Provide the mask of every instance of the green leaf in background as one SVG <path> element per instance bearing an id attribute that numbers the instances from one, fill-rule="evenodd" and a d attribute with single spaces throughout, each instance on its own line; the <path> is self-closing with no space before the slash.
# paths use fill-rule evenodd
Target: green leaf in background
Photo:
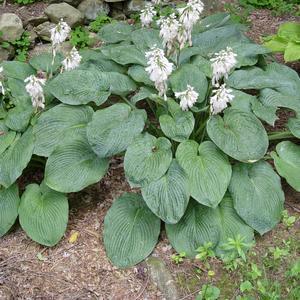
<path id="1" fill-rule="evenodd" d="M 105 218 L 104 223 L 104 243 L 107 255 L 114 265 L 121 268 L 125 268 L 130 267 L 140 262 L 150 255 L 157 243 L 160 232 L 160 219 L 152 213 L 143 200 L 140 194 L 126 193 L 114 201 Z"/>
<path id="2" fill-rule="evenodd" d="M 4 76 L 12 78 L 17 79 L 24 81 L 25 79 L 31 75 L 35 74 L 37 72 L 28 64 L 23 62 L 15 61 L 5 61 L 1 63 L 1 67 L 2 65 L 4 69 Z"/>
<path id="3" fill-rule="evenodd" d="M 109 164 L 107 160 L 99 157 L 93 152 L 89 144 L 85 135 L 85 129 L 83 132 L 72 138 L 61 142 L 54 150 L 49 157 L 46 164 L 45 173 L 45 183 L 54 190 L 65 193 L 76 192 L 81 190 L 84 188 L 101 180 L 104 175 L 106 174 Z"/>
<path id="4" fill-rule="evenodd" d="M 135 46 L 139 49 L 143 51 L 149 50 L 151 48 L 155 45 L 159 48 L 163 48 L 162 41 L 162 40 L 159 35 L 159 30 L 154 29 L 150 28 L 142 28 L 132 32 L 131 37 L 132 40 Z"/>
<path id="5" fill-rule="evenodd" d="M 250 226 L 261 234 L 261 235 L 269 231 L 280 221 L 283 208 L 284 198 L 284 194 L 281 187 L 280 177 L 275 173 L 270 165 L 264 161 L 260 161 L 253 164 L 249 164 L 239 163 L 235 165 L 234 164 L 232 178 L 230 183 L 229 190 L 233 199 L 235 209 L 241 218 Z"/>
<path id="6" fill-rule="evenodd" d="M 52 53 L 42 53 L 38 55 L 33 57 L 29 60 L 29 64 L 35 69 L 38 71 L 41 71 L 49 73 L 52 72 L 56 72 L 59 68 L 64 58 L 63 58 L 62 54 L 58 53 L 56 54 L 53 66 L 52 67 L 52 62 L 53 58 Z"/>
<path id="7" fill-rule="evenodd" d="M 224 152 L 235 159 L 243 162 L 259 160 L 266 154 L 269 142 L 267 134 L 262 124 L 252 113 L 248 113 L 234 108 L 230 108 L 225 110 L 223 118 L 218 115 L 211 117 L 207 124 L 207 133 L 214 143 Z"/>
<path id="8" fill-rule="evenodd" d="M 296 118 L 289 118 L 288 123 L 288 125 L 287 123 L 289 129 L 293 135 L 299 139 L 300 139 L 300 119 L 298 115 Z"/>
<path id="9" fill-rule="evenodd" d="M 230 181 L 232 171 L 231 166 L 226 155 L 223 154 L 212 142 L 208 141 L 201 143 L 200 145 L 196 142 L 192 140 L 188 140 L 179 145 L 176 152 L 176 158 L 179 163 L 187 173 L 190 187 L 191 196 L 200 203 L 207 206 L 215 208 L 222 200 L 225 194 Z"/>
<path id="10" fill-rule="evenodd" d="M 131 26 L 124 22 L 115 22 L 117 23 L 108 24 L 102 27 L 99 32 L 98 34 L 100 38 L 101 39 L 105 42 L 108 43 L 116 43 L 130 39 L 131 32 L 133 31 L 133 26 Z"/>
<path id="11" fill-rule="evenodd" d="M 20 202 L 19 194 L 17 185 L 15 184 L 10 186 L 10 187 L 6 189 L 2 187 L 0 187 L 0 237 L 7 233 L 11 227 L 12 227 L 16 220 L 18 215 L 18 209 Z"/>
<path id="12" fill-rule="evenodd" d="M 224 253 L 223 247 L 224 243 L 227 243 L 228 238 L 234 238 L 239 235 L 243 237 L 246 244 L 253 240 L 254 234 L 253 229 L 244 223 L 244 222 L 237 214 L 233 207 L 232 199 L 228 196 L 225 196 L 219 206 L 215 209 L 204 206 L 194 201 L 191 201 L 185 214 L 181 220 L 176 224 L 166 224 L 166 229 L 168 238 L 171 244 L 178 253 L 185 252 L 189 258 L 194 258 L 197 253 L 196 250 L 202 245 L 208 242 L 211 242 L 217 255 L 220 255 Z"/>
<path id="13" fill-rule="evenodd" d="M 124 164 L 125 174 L 127 178 L 132 186 L 144 186 L 162 177 L 166 172 L 171 164 L 172 158 L 171 144 L 169 140 L 163 137 L 157 138 L 147 133 L 136 138 L 133 142 L 127 149 L 124 160 Z"/>
<path id="14" fill-rule="evenodd" d="M 149 86 L 154 86 L 154 84 L 150 79 L 149 75 L 146 71 L 144 66 L 138 65 L 133 65 L 128 68 L 128 75 L 136 81 L 136 82 L 143 83 Z"/>
<path id="15" fill-rule="evenodd" d="M 300 42 L 289 42 L 287 45 L 287 46 L 284 53 L 284 60 L 287 62 L 297 61 L 300 60 Z"/>
<path id="16" fill-rule="evenodd" d="M 110 157 L 125 151 L 128 146 L 132 143 L 133 139 L 143 131 L 147 117 L 146 110 L 134 109 L 133 111 L 130 106 L 122 103 L 118 103 L 94 113 L 92 121 L 88 124 L 87 133 L 88 140 L 95 153 L 100 157 Z"/>
<path id="17" fill-rule="evenodd" d="M 15 182 L 19 177 L 27 166 L 32 156 L 34 145 L 34 139 L 31 127 L 26 130 L 26 132 L 22 134 L 18 134 L 11 145 L 1 154 L 0 159 L 0 184 L 7 188 Z"/>
<path id="18" fill-rule="evenodd" d="M 157 92 L 154 88 L 148 87 L 141 87 L 137 93 L 130 99 L 131 102 L 135 104 L 140 101 L 144 100 L 148 98 L 150 99 L 157 96 Z"/>
<path id="19" fill-rule="evenodd" d="M 280 176 L 284 177 L 290 186 L 294 188 L 296 191 L 300 192 L 300 146 L 297 145 L 289 141 L 283 141 L 276 146 L 276 152 L 272 152 L 271 155 L 274 160 L 275 167 Z"/>
<path id="20" fill-rule="evenodd" d="M 182 142 L 188 139 L 194 129 L 195 121 L 194 117 L 192 112 L 188 111 L 182 111 L 179 105 L 173 100 L 168 100 L 167 105 L 168 105 L 168 109 L 171 115 L 166 114 L 160 115 L 159 120 L 161 129 L 166 136 L 171 139 L 178 142 Z"/>
<path id="21" fill-rule="evenodd" d="M 0 155 L 12 144 L 16 136 L 16 132 L 14 131 L 9 130 L 9 128 L 5 125 L 3 120 L 0 120 L 0 133 L 1 131 L 0 138 Z"/>
<path id="22" fill-rule="evenodd" d="M 282 38 L 290 41 L 294 41 L 298 43 L 300 43 L 300 24 L 296 22 L 287 22 L 282 24 L 281 24 L 278 31 L 278 36 Z"/>
<path id="23" fill-rule="evenodd" d="M 45 246 L 55 246 L 63 236 L 66 230 L 68 219 L 68 200 L 65 195 L 52 190 L 42 185 L 40 186 L 36 184 L 31 184 L 27 186 L 21 198 L 21 203 L 19 209 L 19 220 L 22 228 L 31 239 Z"/>
<path id="24" fill-rule="evenodd" d="M 266 47 L 273 51 L 274 52 L 284 52 L 287 46 L 287 41 L 284 39 L 278 36 L 273 36 L 271 39 L 264 43 L 265 47 Z"/>
<path id="25" fill-rule="evenodd" d="M 196 65 L 190 64 L 185 64 L 175 71 L 174 71 L 170 77 L 170 81 L 173 92 L 182 92 L 186 90 L 187 89 L 187 85 L 189 85 L 195 88 L 195 90 L 199 95 L 197 102 L 203 102 L 205 98 L 208 86 L 208 83 L 205 75 Z"/>
<path id="26" fill-rule="evenodd" d="M 73 106 L 62 104 L 60 104 L 41 114 L 37 122 L 33 128 L 33 132 L 35 136 L 35 144 L 34 153 L 40 156 L 48 157 L 52 152 L 57 145 L 63 140 L 71 138 L 76 137 L 79 132 L 91 121 L 93 114 L 93 109 L 87 106 Z"/>
<path id="27" fill-rule="evenodd" d="M 212 78 L 212 71 L 211 62 L 207 59 L 200 55 L 198 55 L 192 58 L 192 64 L 197 66 L 208 78 Z"/>
<path id="28" fill-rule="evenodd" d="M 143 198 L 148 206 L 152 211 L 156 215 L 166 223 L 170 224 L 174 224 L 178 222 L 184 214 L 188 204 L 190 195 L 189 190 L 189 185 L 188 178 L 185 172 L 182 167 L 178 163 L 174 158 L 166 174 L 158 180 L 154 181 L 142 188 L 142 192 Z"/>

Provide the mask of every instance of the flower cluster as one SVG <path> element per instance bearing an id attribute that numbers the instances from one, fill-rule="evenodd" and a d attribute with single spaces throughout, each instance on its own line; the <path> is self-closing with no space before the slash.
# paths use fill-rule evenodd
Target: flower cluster
<path id="1" fill-rule="evenodd" d="M 140 19 L 143 27 L 149 27 L 153 20 L 153 18 L 156 14 L 156 12 L 154 8 L 151 4 L 147 4 L 143 10 L 141 10 L 141 12 Z"/>
<path id="2" fill-rule="evenodd" d="M 212 65 L 213 75 L 212 82 L 213 86 L 218 86 L 219 84 L 219 80 L 223 78 L 228 78 L 228 75 L 233 68 L 234 68 L 237 63 L 237 58 L 236 60 L 237 55 L 233 52 L 232 48 L 228 47 L 227 46 L 226 50 L 222 50 L 214 55 L 215 56 L 211 59 Z"/>
<path id="3" fill-rule="evenodd" d="M 195 88 L 187 84 L 187 90 L 182 92 L 176 92 L 175 95 L 176 98 L 180 99 L 180 106 L 183 111 L 187 111 L 188 109 L 193 107 L 197 100 L 199 95 L 194 89 Z"/>
<path id="4" fill-rule="evenodd" d="M 148 52 L 146 52 L 146 55 L 148 67 L 146 69 L 149 75 L 151 80 L 155 83 L 155 86 L 158 91 L 160 96 L 163 96 L 166 101 L 167 99 L 166 95 L 167 89 L 167 84 L 166 82 L 168 78 L 172 72 L 173 68 L 173 64 L 168 61 L 164 54 L 164 51 L 155 46 Z"/>
<path id="5" fill-rule="evenodd" d="M 71 29 L 69 25 L 61 19 L 60 21 L 54 28 L 50 29 L 53 55 L 55 57 L 57 49 L 58 49 L 61 44 L 62 43 L 67 39 L 70 33 Z"/>
<path id="6" fill-rule="evenodd" d="M 212 115 L 217 114 L 221 112 L 227 107 L 228 103 L 229 103 L 234 99 L 234 95 L 231 94 L 233 90 L 226 88 L 226 84 L 222 84 L 218 89 L 213 90 L 213 95 L 210 99 L 210 108 Z"/>
<path id="7" fill-rule="evenodd" d="M 23 81 L 28 84 L 26 84 L 25 88 L 29 95 L 30 95 L 33 107 L 37 109 L 39 108 L 44 109 L 45 107 L 45 99 L 43 91 L 43 85 L 45 85 L 46 81 L 45 79 L 39 78 L 33 75 L 32 75 L 28 77 Z"/>
<path id="8" fill-rule="evenodd" d="M 0 93 L 3 95 L 5 95 L 5 90 L 2 82 L 0 79 Z M 0 76 L 3 71 L 3 67 L 0 67 Z"/>
<path id="9" fill-rule="evenodd" d="M 63 65 L 65 70 L 68 71 L 72 70 L 78 67 L 80 63 L 82 58 L 79 53 L 75 47 L 74 46 L 68 55 L 62 62 Z"/>

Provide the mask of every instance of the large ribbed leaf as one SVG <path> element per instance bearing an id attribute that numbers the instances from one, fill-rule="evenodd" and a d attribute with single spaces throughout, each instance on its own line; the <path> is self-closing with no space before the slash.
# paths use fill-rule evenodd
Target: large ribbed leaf
<path id="1" fill-rule="evenodd" d="M 136 109 L 132 110 L 130 106 L 126 104 L 120 103 L 98 111 L 94 113 L 92 121 L 88 124 L 87 133 L 88 140 L 95 153 L 100 157 L 110 157 L 126 150 L 128 146 L 132 143 L 133 139 L 142 132 L 145 125 L 145 121 L 147 117 L 145 110 Z"/>
<path id="2" fill-rule="evenodd" d="M 212 71 L 211 62 L 207 59 L 200 55 L 198 55 L 192 58 L 192 64 L 197 66 L 208 78 L 212 78 Z"/>
<path id="3" fill-rule="evenodd" d="M 93 102 L 95 102 L 98 106 L 105 102 L 111 93 L 119 95 L 122 94 L 127 94 L 136 90 L 136 85 L 128 76 L 114 72 L 101 72 L 76 69 L 76 70 L 65 72 L 57 76 L 49 85 L 49 87 L 53 95 L 62 102 L 66 104 L 78 105 Z"/>
<path id="4" fill-rule="evenodd" d="M 153 82 L 150 79 L 149 75 L 146 71 L 144 66 L 138 65 L 134 65 L 128 68 L 128 75 L 136 81 L 136 82 L 143 83 L 149 86 L 154 86 Z"/>
<path id="5" fill-rule="evenodd" d="M 225 110 L 223 119 L 220 115 L 212 116 L 209 120 L 207 126 L 207 131 L 209 136 L 216 145 L 224 152 L 230 156 L 240 161 L 255 161 L 261 159 L 267 151 L 268 147 L 268 136 L 261 122 L 251 113 L 232 108 Z"/>
<path id="6" fill-rule="evenodd" d="M 145 66 L 147 65 L 145 56 L 144 52 L 140 50 L 134 45 L 117 45 L 113 47 L 102 48 L 102 52 L 105 56 L 122 65 L 135 64 Z"/>
<path id="7" fill-rule="evenodd" d="M 298 115 L 296 118 L 289 118 L 288 123 L 288 127 L 290 131 L 291 131 L 294 136 L 300 139 L 300 119 Z"/>
<path id="8" fill-rule="evenodd" d="M 195 120 L 192 112 L 188 111 L 182 111 L 179 105 L 173 100 L 169 100 L 167 103 L 169 111 L 171 115 L 164 114 L 159 117 L 160 126 L 165 135 L 169 138 L 175 141 L 180 142 L 188 139 L 194 128 Z"/>
<path id="9" fill-rule="evenodd" d="M 204 101 L 206 94 L 208 86 L 208 83 L 205 75 L 200 69 L 200 68 L 195 65 L 190 64 L 186 64 L 182 66 L 179 69 L 172 73 L 170 77 L 170 81 L 172 88 L 173 92 L 182 92 L 186 90 L 187 89 L 187 85 L 189 85 L 195 88 L 195 90 L 199 95 L 197 101 L 200 102 Z"/>
<path id="10" fill-rule="evenodd" d="M 242 219 L 238 216 L 233 207 L 232 200 L 229 196 L 225 196 L 219 206 L 215 209 L 204 206 L 194 201 L 191 201 L 185 214 L 178 224 L 167 224 L 166 227 L 168 239 L 177 252 L 185 252 L 187 256 L 192 258 L 197 254 L 196 249 L 200 246 L 208 242 L 211 242 L 217 255 L 221 255 L 223 252 L 223 244 L 227 242 L 228 238 L 234 238 L 239 235 L 245 238 L 244 242 L 249 242 L 253 240 L 253 229 L 244 223 Z"/>
<path id="11" fill-rule="evenodd" d="M 166 174 L 162 177 L 156 181 L 152 182 L 148 185 L 142 188 L 142 194 L 145 201 L 150 209 L 159 217 L 165 222 L 170 224 L 174 224 L 178 222 L 184 214 L 189 201 L 189 195 L 190 197 L 188 178 L 185 172 L 182 167 L 178 163 L 174 158 Z"/>
<path id="12" fill-rule="evenodd" d="M 17 134 L 12 144 L 1 154 L 0 159 L 0 184 L 7 188 L 8 187 L 15 182 L 17 178 L 21 175 L 23 170 L 25 169 L 29 162 L 31 158 L 33 152 L 34 144 L 34 140 L 32 132 L 32 128 L 30 126 L 24 134 Z"/>
<path id="13" fill-rule="evenodd" d="M 169 140 L 163 137 L 157 138 L 147 133 L 135 139 L 132 144 L 128 147 L 125 155 L 124 164 L 125 173 L 127 178 L 132 185 L 145 186 L 153 181 L 157 180 L 165 174 L 171 164 L 172 158 L 171 144 Z"/>
<path id="14" fill-rule="evenodd" d="M 147 50 L 151 48 L 155 45 L 160 48 L 162 48 L 162 40 L 159 36 L 159 30 L 154 29 L 150 28 L 142 28 L 132 32 L 131 37 L 131 38 L 133 42 L 137 48 L 143 51 Z"/>
<path id="15" fill-rule="evenodd" d="M 234 202 L 234 207 L 241 218 L 250 226 L 261 234 L 261 235 L 269 231 L 280 221 L 284 200 L 284 194 L 281 187 L 280 177 L 275 173 L 270 165 L 264 161 L 260 161 L 253 164 L 238 163 L 233 168 L 233 173 L 229 188 L 232 197 Z"/>
<path id="16" fill-rule="evenodd" d="M 63 236 L 67 227 L 68 217 L 68 200 L 66 196 L 50 189 L 44 185 L 31 184 L 27 186 L 25 191 L 22 196 L 19 211 L 19 220 L 22 228 L 31 239 L 45 246 L 55 246 Z"/>
<path id="17" fill-rule="evenodd" d="M 300 192 L 300 146 L 297 145 L 289 141 L 283 141 L 276 146 L 276 152 L 278 153 L 272 152 L 271 155 L 274 160 L 274 163 L 277 171 L 281 176 L 285 178 L 289 185 L 293 187 L 296 191 Z"/>
<path id="18" fill-rule="evenodd" d="M 0 133 L 1 131 L 0 138 L 0 155 L 12 144 L 15 138 L 17 132 L 9 130 L 2 120 L 0 120 Z"/>
<path id="19" fill-rule="evenodd" d="M 79 191 L 88 186 L 101 180 L 108 168 L 108 160 L 98 157 L 92 150 L 83 131 L 82 134 L 78 134 L 77 137 L 63 141 L 57 146 L 48 158 L 45 171 L 45 183 L 51 188 L 57 191 L 66 193 Z"/>
<path id="20" fill-rule="evenodd" d="M 63 57 L 60 53 L 57 53 L 55 57 L 54 63 L 52 66 L 52 62 L 53 58 L 52 53 L 48 53 L 44 52 L 46 53 L 42 53 L 33 57 L 29 60 L 29 64 L 38 71 L 43 71 L 48 73 L 57 71 L 61 64 L 64 58 Z"/>
<path id="21" fill-rule="evenodd" d="M 129 39 L 132 31 L 133 30 L 133 26 L 131 26 L 124 22 L 118 22 L 116 23 L 108 24 L 102 27 L 98 34 L 103 41 L 107 43 L 116 43 Z"/>
<path id="22" fill-rule="evenodd" d="M 10 186 L 10 187 L 6 189 L 2 187 L 2 189 L 0 186 L 0 237 L 7 233 L 8 231 L 12 226 L 15 222 L 18 215 L 18 209 L 20 201 L 19 195 L 18 188 L 16 184 L 15 184 Z"/>
<path id="23" fill-rule="evenodd" d="M 77 136 L 78 132 L 90 122 L 92 118 L 93 112 L 92 108 L 85 106 L 73 106 L 62 104 L 60 104 L 43 113 L 39 118 L 37 122 L 34 126 L 33 131 L 36 139 L 35 144 L 34 153 L 40 156 L 44 156 L 48 157 L 57 145 L 63 140 Z"/>
<path id="24" fill-rule="evenodd" d="M 23 62 L 15 61 L 5 61 L 1 63 L 1 67 L 2 65 L 4 69 L 4 76 L 12 78 L 22 80 L 22 81 L 31 75 L 35 74 L 35 70 L 28 64 Z"/>
<path id="25" fill-rule="evenodd" d="M 121 268 L 130 267 L 144 260 L 153 250 L 157 242 L 160 231 L 160 219 L 155 216 L 146 205 L 140 194 L 126 193 L 116 200 L 114 202 L 107 214 L 104 221 L 104 243 L 107 255 L 114 265 Z"/>
<path id="26" fill-rule="evenodd" d="M 224 196 L 230 181 L 232 171 L 227 156 L 222 153 L 213 143 L 209 141 L 204 142 L 199 145 L 196 141 L 188 140 L 179 145 L 176 152 L 176 158 L 187 174 L 189 181 L 191 196 L 201 204 L 211 207 L 215 207 L 220 203 Z"/>

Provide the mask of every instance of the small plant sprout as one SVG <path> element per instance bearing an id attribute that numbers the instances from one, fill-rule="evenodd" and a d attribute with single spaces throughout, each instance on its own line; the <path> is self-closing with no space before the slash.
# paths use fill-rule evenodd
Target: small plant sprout
<path id="1" fill-rule="evenodd" d="M 288 229 L 292 227 L 294 226 L 292 225 L 294 225 L 296 221 L 296 217 L 295 216 L 291 216 L 289 215 L 287 210 L 283 210 L 282 213 L 282 222 Z"/>
<path id="2" fill-rule="evenodd" d="M 240 290 L 242 293 L 246 292 L 250 292 L 253 288 L 253 286 L 251 282 L 247 280 L 248 281 L 243 281 L 240 285 Z"/>
<path id="3" fill-rule="evenodd" d="M 153 47 L 150 52 L 146 52 L 146 58 L 148 59 L 148 63 L 147 61 L 148 66 L 145 70 L 147 71 L 150 76 L 150 80 L 154 82 L 155 86 L 159 93 L 159 96 L 164 97 L 164 100 L 167 100 L 166 91 L 167 93 L 167 80 L 170 75 L 172 72 L 173 68 L 173 64 L 169 62 L 167 58 L 165 57 L 164 52 L 163 50 L 156 47 Z"/>
<path id="4" fill-rule="evenodd" d="M 219 52 L 215 53 L 213 58 L 211 58 L 213 75 L 212 81 L 212 85 L 215 86 L 219 86 L 219 81 L 224 78 L 227 79 L 230 72 L 233 70 L 237 63 L 237 58 L 236 60 L 237 55 L 233 52 L 232 48 L 228 47 L 227 46 L 226 50 L 222 50 Z"/>
<path id="5" fill-rule="evenodd" d="M 230 89 L 226 88 L 226 84 L 225 83 L 218 88 L 219 89 L 214 89 L 212 93 L 212 95 L 210 99 L 210 109 L 212 116 L 221 112 L 227 107 L 228 103 L 229 103 L 234 99 L 234 95 L 232 93 L 232 89 Z"/>
<path id="6" fill-rule="evenodd" d="M 277 246 L 275 247 L 270 247 L 269 250 L 272 255 L 273 255 L 273 259 L 275 260 L 279 260 L 288 255 L 289 255 L 289 248 L 281 248 Z"/>
<path id="7" fill-rule="evenodd" d="M 220 293 L 220 289 L 214 286 L 209 284 L 204 284 L 206 285 L 203 285 L 199 294 L 197 295 L 196 300 L 214 300 L 219 299 Z"/>
<path id="8" fill-rule="evenodd" d="M 181 253 L 171 255 L 171 259 L 174 263 L 178 265 L 178 264 L 182 263 L 184 258 L 186 257 L 186 253 L 184 252 L 179 252 Z"/>
<path id="9" fill-rule="evenodd" d="M 30 95 L 32 103 L 32 105 L 37 111 L 39 108 L 44 109 L 45 107 L 45 99 L 43 89 L 44 84 L 45 86 L 46 81 L 47 80 L 43 78 L 39 78 L 33 75 L 27 77 L 24 81 L 26 84 L 25 88 L 28 94 Z"/>
<path id="10" fill-rule="evenodd" d="M 248 276 L 251 277 L 252 280 L 256 280 L 258 278 L 262 276 L 262 272 L 255 263 L 251 263 L 251 271 L 248 272 Z"/>
<path id="11" fill-rule="evenodd" d="M 156 15 L 156 12 L 152 4 L 148 3 L 143 10 L 141 10 L 140 18 L 142 26 L 145 27 L 149 27 L 151 24 L 155 15 Z"/>
<path id="12" fill-rule="evenodd" d="M 75 47 L 73 47 L 69 54 L 67 56 L 62 62 L 64 70 L 69 71 L 74 69 L 78 67 L 80 64 L 82 58 L 79 53 Z"/>
<path id="13" fill-rule="evenodd" d="M 195 258 L 200 260 L 203 261 L 207 260 L 207 259 L 215 256 L 215 254 L 213 250 L 213 244 L 210 242 L 206 242 L 196 250 L 198 253 Z"/>
<path id="14" fill-rule="evenodd" d="M 199 94 L 195 91 L 194 87 L 187 85 L 187 90 L 186 90 L 182 92 L 176 92 L 175 95 L 176 98 L 180 99 L 180 106 L 183 111 L 187 111 L 188 109 L 193 107 L 193 106 L 196 102 L 198 98 Z"/>

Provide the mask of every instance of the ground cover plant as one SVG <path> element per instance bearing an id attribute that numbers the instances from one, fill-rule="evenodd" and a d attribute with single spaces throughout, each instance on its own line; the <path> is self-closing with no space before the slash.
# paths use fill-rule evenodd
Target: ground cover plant
<path id="1" fill-rule="evenodd" d="M 298 74 L 288 67 L 269 61 L 269 50 L 250 41 L 244 34 L 244 27 L 231 20 L 229 14 L 219 13 L 200 20 L 203 7 L 201 1 L 193 0 L 153 22 L 160 4 L 146 7 L 140 15 L 141 22 L 131 26 L 125 22 L 115 22 L 101 27 L 99 35 L 104 44 L 100 49 L 77 51 L 75 47 L 66 58 L 59 53 L 59 46 L 70 34 L 69 25 L 62 21 L 51 31 L 52 53 L 35 56 L 27 63 L 14 61 L 1 63 L 0 152 L 0 236 L 6 234 L 18 217 L 21 226 L 30 238 L 44 246 L 56 245 L 64 234 L 68 220 L 68 193 L 77 192 L 98 181 L 105 175 L 109 167 L 109 159 L 115 155 L 124 155 L 124 170 L 131 187 L 140 189 L 141 193 L 128 193 L 115 200 L 105 219 L 104 228 L 104 241 L 108 257 L 119 267 L 128 267 L 140 262 L 151 253 L 157 242 L 163 222 L 170 242 L 179 254 L 174 260 L 201 255 L 208 242 L 215 254 L 233 262 L 237 255 L 243 257 L 252 244 L 255 231 L 261 234 L 268 232 L 279 222 L 283 210 L 284 198 L 279 177 L 270 164 L 274 162 L 277 171 L 295 190 L 300 191 L 299 165 L 300 147 L 296 144 L 299 138 L 300 84 Z M 25 167 L 45 167 L 44 179 L 41 184 L 29 184 L 20 198 L 17 183 Z M 295 112 L 287 124 L 289 131 L 268 134 L 263 124 L 274 125 L 277 118 L 276 111 L 282 108 Z M 276 143 L 273 151 L 269 152 L 269 145 Z M 295 141 L 280 141 L 291 138 Z"/>

